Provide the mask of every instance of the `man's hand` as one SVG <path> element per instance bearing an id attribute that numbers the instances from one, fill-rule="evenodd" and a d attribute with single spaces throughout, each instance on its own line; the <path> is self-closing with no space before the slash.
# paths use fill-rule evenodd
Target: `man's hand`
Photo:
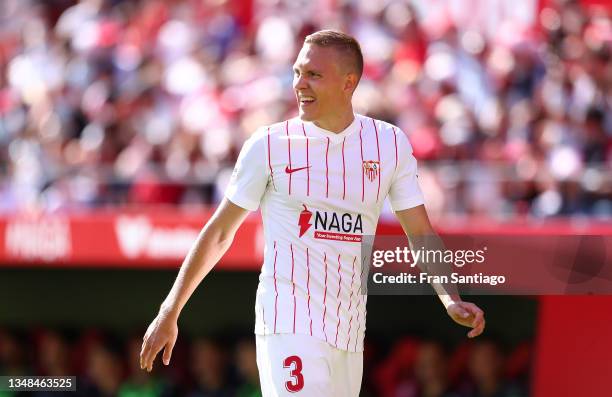
<path id="1" fill-rule="evenodd" d="M 469 302 L 459 301 L 449 305 L 447 308 L 447 312 L 452 319 L 457 323 L 464 326 L 473 328 L 467 335 L 471 338 L 478 336 L 483 332 L 485 325 L 484 313 L 478 306 Z"/>
<path id="2" fill-rule="evenodd" d="M 178 333 L 177 318 L 160 310 L 160 312 L 149 326 L 144 337 L 140 357 L 140 365 L 141 369 L 146 369 L 149 373 L 152 369 L 154 360 L 163 347 L 164 348 L 163 361 L 165 365 L 169 364 L 173 348 L 177 339 Z"/>

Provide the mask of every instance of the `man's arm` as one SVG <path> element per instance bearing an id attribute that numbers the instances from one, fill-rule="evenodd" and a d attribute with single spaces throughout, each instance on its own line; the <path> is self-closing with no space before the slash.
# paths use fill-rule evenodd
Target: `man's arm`
<path id="1" fill-rule="evenodd" d="M 446 291 L 443 285 L 438 283 L 432 283 L 432 286 L 445 307 L 450 317 L 456 322 L 464 326 L 470 327 L 473 329 L 468 333 L 468 337 L 475 337 L 479 335 L 483 332 L 485 325 L 484 312 L 473 303 L 462 301 L 459 295 L 453 291 Z M 422 237 L 439 241 L 438 247 L 443 247 L 441 241 L 431 225 L 424 205 L 420 205 L 409 209 L 398 211 L 395 213 L 404 231 L 410 239 L 414 240 Z"/>
<path id="2" fill-rule="evenodd" d="M 180 312 L 198 285 L 225 253 L 232 243 L 235 233 L 248 214 L 248 211 L 224 199 L 211 218 L 204 227 L 184 260 L 177 277 L 168 295 L 161 305 L 159 312 L 148 328 L 144 337 L 140 357 L 140 365 L 142 369 L 152 370 L 153 363 L 158 353 L 164 348 L 163 359 L 164 364 L 168 366 L 178 333 L 177 323 Z"/>

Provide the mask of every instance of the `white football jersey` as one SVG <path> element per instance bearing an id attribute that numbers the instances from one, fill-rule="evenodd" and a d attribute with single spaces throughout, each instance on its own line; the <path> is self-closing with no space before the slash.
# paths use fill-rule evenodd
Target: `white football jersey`
<path id="1" fill-rule="evenodd" d="M 365 330 L 366 298 L 360 291 L 361 277 L 364 271 L 360 257 L 362 235 L 374 235 L 383 202 L 388 195 L 394 212 L 423 204 L 423 197 L 417 182 L 417 165 L 408 139 L 400 129 L 388 123 L 356 114 L 351 125 L 340 133 L 330 132 L 296 118 L 260 129 L 243 145 L 225 196 L 239 207 L 254 211 L 261 207 L 265 240 L 264 258 L 256 300 L 256 334 L 298 333 L 312 335 L 340 349 L 355 352 L 362 351 Z"/>

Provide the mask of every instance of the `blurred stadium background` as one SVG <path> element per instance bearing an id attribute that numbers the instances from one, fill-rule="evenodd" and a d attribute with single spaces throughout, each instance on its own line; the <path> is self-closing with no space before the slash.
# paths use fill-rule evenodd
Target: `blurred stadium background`
<path id="1" fill-rule="evenodd" d="M 221 197 L 242 143 L 257 127 L 295 115 L 291 65 L 305 35 L 321 28 L 339 28 L 356 36 L 365 52 L 365 73 L 354 99 L 355 111 L 395 123 L 408 133 L 419 162 L 420 180 L 432 218 L 442 233 L 599 234 L 612 235 L 612 5 L 611 1 L 497 0 L 354 0 L 134 0 L 2 0 L 0 8 L 0 375 L 78 375 L 81 396 L 258 396 L 252 331 L 254 295 L 261 252 L 261 232 L 257 214 L 247 220 L 228 254 L 193 297 L 181 317 L 179 341 L 171 366 L 147 374 L 137 368 L 141 337 L 171 285 L 183 255 Z M 612 300 L 607 297 L 472 297 L 487 313 L 487 332 L 479 340 L 467 342 L 464 330 L 452 325 L 435 297 L 370 297 L 363 396 L 430 397 L 612 396 Z M 395 233 L 398 229 L 388 208 L 383 214 L 379 231 Z M 0 397 L 20 395 L 0 391 Z"/>

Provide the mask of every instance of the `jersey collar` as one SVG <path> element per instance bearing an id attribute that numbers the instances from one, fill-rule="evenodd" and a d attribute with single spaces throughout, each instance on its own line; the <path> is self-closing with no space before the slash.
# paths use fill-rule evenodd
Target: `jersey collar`
<path id="1" fill-rule="evenodd" d="M 360 122 L 357 114 L 354 114 L 354 119 L 350 125 L 345 129 L 339 133 L 335 133 L 324 129 L 317 126 L 312 122 L 304 122 L 307 134 L 310 135 L 321 136 L 319 137 L 329 138 L 331 142 L 337 142 L 341 141 L 346 137 L 354 132 L 359 130 Z"/>

